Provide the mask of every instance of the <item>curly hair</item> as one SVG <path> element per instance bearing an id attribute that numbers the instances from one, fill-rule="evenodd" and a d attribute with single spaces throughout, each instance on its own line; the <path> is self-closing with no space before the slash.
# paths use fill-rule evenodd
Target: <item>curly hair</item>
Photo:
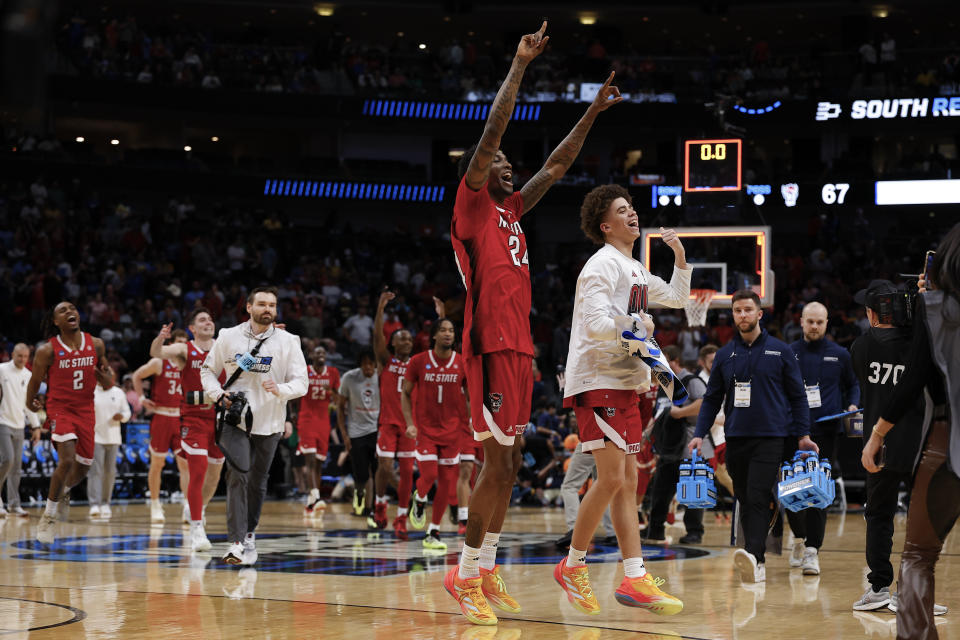
<path id="1" fill-rule="evenodd" d="M 462 180 L 468 169 L 471 161 L 476 152 L 478 145 L 474 144 L 464 151 L 458 162 L 457 168 L 458 174 L 458 180 Z"/>
<path id="2" fill-rule="evenodd" d="M 585 196 L 580 212 L 581 228 L 587 238 L 598 245 L 603 245 L 605 241 L 604 234 L 600 228 L 610 204 L 615 200 L 622 197 L 632 204 L 632 199 L 627 190 L 623 186 L 615 184 L 606 184 L 594 188 Z"/>

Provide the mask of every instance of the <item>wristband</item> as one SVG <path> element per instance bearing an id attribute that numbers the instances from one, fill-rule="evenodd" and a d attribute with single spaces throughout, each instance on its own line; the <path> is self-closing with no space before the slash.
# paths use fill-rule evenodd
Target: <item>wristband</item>
<path id="1" fill-rule="evenodd" d="M 876 425 L 873 426 L 872 432 L 878 436 L 881 440 L 884 440 L 886 434 L 882 432 L 879 431 Z"/>

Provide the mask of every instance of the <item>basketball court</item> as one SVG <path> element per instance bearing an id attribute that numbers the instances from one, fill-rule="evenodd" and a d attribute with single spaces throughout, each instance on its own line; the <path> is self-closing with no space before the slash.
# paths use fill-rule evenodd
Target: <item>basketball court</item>
<path id="1" fill-rule="evenodd" d="M 0 634 L 12 638 L 186 638 L 505 639 L 598 639 L 653 638 L 723 639 L 895 637 L 895 614 L 888 612 L 852 612 L 851 605 L 865 590 L 864 521 L 859 513 L 831 514 L 821 555 L 822 576 L 806 577 L 788 567 L 786 556 L 767 555 L 767 584 L 742 586 L 730 563 L 729 524 L 707 513 L 704 545 L 644 545 L 647 569 L 668 581 L 664 588 L 684 600 L 685 610 L 675 617 L 664 617 L 618 605 L 611 595 L 622 576 L 617 548 L 593 547 L 587 559 L 603 612 L 591 617 L 573 610 L 552 578 L 552 568 L 563 556 L 551 543 L 566 530 L 560 508 L 510 510 L 499 552 L 506 580 L 524 608 L 521 614 L 501 616 L 498 627 L 475 627 L 464 619 L 441 585 L 444 571 L 456 563 L 462 539 L 446 531 L 447 552 L 429 555 L 422 548 L 418 531 L 405 543 L 388 531 L 371 533 L 340 504 L 333 505 L 324 516 L 304 519 L 299 502 L 268 502 L 258 533 L 259 561 L 254 569 L 229 567 L 219 560 L 225 548 L 224 502 L 214 502 L 208 512 L 208 532 L 215 548 L 211 554 L 190 554 L 187 531 L 171 518 L 175 510 L 167 505 L 168 523 L 151 528 L 147 505 L 116 505 L 111 522 L 89 522 L 86 507 L 73 506 L 69 522 L 58 524 L 57 544 L 47 549 L 32 539 L 38 517 L 0 519 Z M 954 536 L 948 540 L 938 567 L 937 600 L 951 609 L 937 624 L 941 639 L 960 639 L 960 627 L 951 620 L 959 614 L 957 556 L 960 552 Z M 904 517 L 898 516 L 894 550 L 902 548 Z M 668 527 L 667 535 L 676 541 L 683 527 Z"/>

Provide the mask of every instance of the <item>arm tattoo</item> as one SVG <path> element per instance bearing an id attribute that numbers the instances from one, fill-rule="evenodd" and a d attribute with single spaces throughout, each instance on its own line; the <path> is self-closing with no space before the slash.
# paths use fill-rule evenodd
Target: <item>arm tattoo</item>
<path id="1" fill-rule="evenodd" d="M 567 136 L 551 154 L 544 166 L 521 190 L 523 201 L 524 210 L 528 211 L 538 202 L 553 183 L 563 176 L 572 164 L 579 153 L 596 116 L 592 111 L 588 110 Z"/>
<path id="2" fill-rule="evenodd" d="M 469 167 L 467 176 L 468 184 L 480 182 L 485 180 L 494 156 L 499 148 L 501 139 L 506 129 L 515 106 L 516 97 L 526 66 L 515 59 L 492 104 L 485 126 L 484 131 Z"/>

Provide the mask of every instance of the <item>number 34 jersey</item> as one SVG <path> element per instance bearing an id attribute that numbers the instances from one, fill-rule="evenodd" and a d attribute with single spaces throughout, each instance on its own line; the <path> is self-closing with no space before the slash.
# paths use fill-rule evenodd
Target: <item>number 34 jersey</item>
<path id="1" fill-rule="evenodd" d="M 529 317 L 531 306 L 531 284 L 526 239 L 519 221 L 524 213 L 522 195 L 517 191 L 498 204 L 490 197 L 486 182 L 477 192 L 468 187 L 464 177 L 458 189 L 451 228 L 451 238 L 457 263 L 467 291 L 465 308 L 463 350 L 466 356 L 510 350 L 533 356 Z"/>
<path id="2" fill-rule="evenodd" d="M 414 390 L 412 395 L 415 424 L 418 430 L 418 438 L 425 438 L 438 444 L 447 444 L 457 442 L 461 435 L 463 418 L 466 413 L 466 397 L 464 391 L 466 387 L 466 380 L 462 357 L 456 352 L 444 360 L 439 360 L 433 350 L 416 354 L 409 361 L 403 378 L 414 384 Z"/>

